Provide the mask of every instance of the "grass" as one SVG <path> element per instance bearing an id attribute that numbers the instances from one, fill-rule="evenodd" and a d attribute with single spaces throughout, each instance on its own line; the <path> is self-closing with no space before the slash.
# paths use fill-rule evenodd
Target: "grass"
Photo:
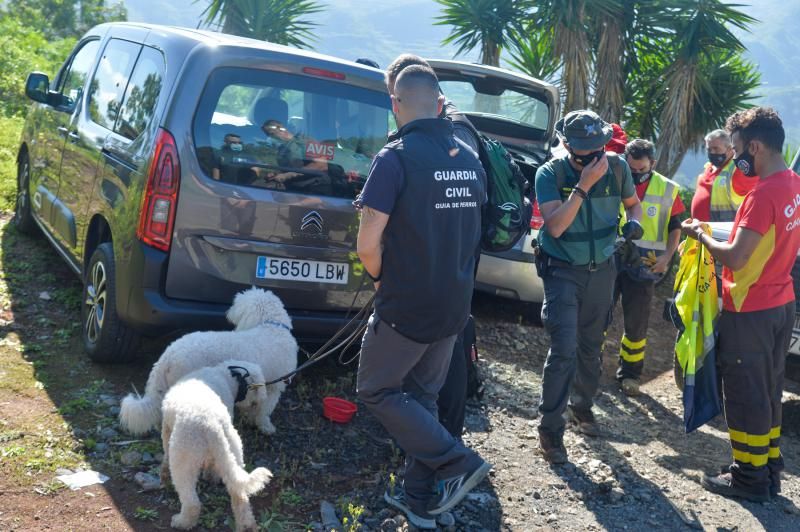
<path id="1" fill-rule="evenodd" d="M 0 116 L 0 129 L 3 133 L 0 137 L 0 211 L 13 211 L 15 202 L 16 192 L 16 157 L 19 146 L 19 140 L 23 125 L 23 119 L 15 117 L 11 118 Z"/>
<path id="2" fill-rule="evenodd" d="M 159 515 L 157 510 L 148 508 L 141 507 L 137 507 L 134 511 L 133 516 L 136 519 L 144 521 L 154 521 L 158 519 Z"/>

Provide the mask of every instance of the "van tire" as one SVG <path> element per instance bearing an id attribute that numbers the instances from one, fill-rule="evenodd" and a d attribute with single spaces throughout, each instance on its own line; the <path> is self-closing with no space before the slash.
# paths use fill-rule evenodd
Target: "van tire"
<path id="1" fill-rule="evenodd" d="M 85 350 L 92 361 L 100 363 L 118 363 L 131 361 L 136 358 L 141 340 L 141 336 L 120 320 L 116 310 L 116 282 L 113 246 L 109 241 L 99 245 L 93 253 L 85 270 L 82 297 L 81 318 L 81 329 Z"/>
<path id="2" fill-rule="evenodd" d="M 20 154 L 18 165 L 18 183 L 16 198 L 14 223 L 18 232 L 28 235 L 34 235 L 39 231 L 31 210 L 30 181 L 30 165 L 27 153 Z"/>

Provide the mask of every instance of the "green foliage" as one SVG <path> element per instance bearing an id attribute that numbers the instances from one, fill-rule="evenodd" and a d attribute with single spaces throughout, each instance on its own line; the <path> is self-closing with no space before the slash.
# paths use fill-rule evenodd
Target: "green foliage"
<path id="1" fill-rule="evenodd" d="M 90 28 L 98 24 L 106 22 L 127 20 L 127 12 L 122 1 L 119 1 L 108 7 L 105 0 L 8 0 L 6 10 L 8 16 L 14 17 L 29 28 L 35 28 L 49 40 L 80 36 Z"/>
<path id="2" fill-rule="evenodd" d="M 436 24 L 453 26 L 450 35 L 444 39 L 443 44 L 458 44 L 457 55 L 479 48 L 481 52 L 480 61 L 485 64 L 499 66 L 500 49 L 507 48 L 514 40 L 514 35 L 522 33 L 526 13 L 530 3 L 526 0 L 436 0 L 443 8 L 443 14 L 437 18 Z"/>
<path id="3" fill-rule="evenodd" d="M 0 116 L 21 116 L 30 102 L 24 95 L 24 85 L 27 73 L 38 70 L 47 73 L 52 77 L 60 64 L 68 54 L 74 44 L 74 39 L 59 39 L 51 41 L 35 26 L 27 25 L 17 19 L 7 16 L 0 12 L 0 47 L 4 51 L 0 56 Z"/>
<path id="4" fill-rule="evenodd" d="M 23 122 L 22 118 L 8 118 L 0 115 L 0 129 L 3 133 L 0 137 L 0 211 L 10 211 L 14 209 L 16 193 L 16 186 L 17 168 L 16 159 Z M 4 60 L 0 56 L 0 63 Z"/>
<path id="5" fill-rule="evenodd" d="M 158 519 L 158 511 L 154 509 L 146 508 L 142 507 L 138 507 L 134 510 L 133 517 L 136 519 L 146 521 L 154 521 Z"/>
<path id="6" fill-rule="evenodd" d="M 194 0 L 198 1 L 208 1 L 208 6 L 203 14 L 207 26 L 216 28 L 225 33 L 302 48 L 310 48 L 311 41 L 315 40 L 312 29 L 317 25 L 306 18 L 323 10 L 323 6 L 313 0 Z"/>

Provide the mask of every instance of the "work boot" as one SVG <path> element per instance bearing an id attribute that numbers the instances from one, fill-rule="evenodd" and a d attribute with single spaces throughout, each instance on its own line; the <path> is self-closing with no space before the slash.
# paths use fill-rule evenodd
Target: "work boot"
<path id="1" fill-rule="evenodd" d="M 565 463 L 568 461 L 566 448 L 563 443 L 563 433 L 556 434 L 539 428 L 539 451 L 547 462 L 552 465 Z"/>
<path id="2" fill-rule="evenodd" d="M 707 490 L 713 493 L 730 498 L 740 498 L 754 502 L 770 502 L 770 494 L 768 490 L 761 493 L 758 493 L 741 488 L 734 485 L 731 473 L 724 473 L 716 476 L 712 476 L 704 475 L 701 481 L 701 485 Z"/>
<path id="3" fill-rule="evenodd" d="M 781 491 L 781 480 L 780 473 L 775 474 L 770 474 L 770 482 L 769 493 L 772 498 L 778 497 L 778 496 Z M 720 474 L 725 475 L 730 474 L 731 470 L 731 464 L 727 464 L 720 468 Z"/>
<path id="4" fill-rule="evenodd" d="M 620 384 L 623 392 L 626 396 L 632 397 L 641 395 L 639 384 L 638 380 L 630 378 L 623 378 Z"/>
<path id="5" fill-rule="evenodd" d="M 595 418 L 591 409 L 583 410 L 578 410 L 571 406 L 568 406 L 568 414 L 571 421 L 576 424 L 579 432 L 590 437 L 596 437 L 602 435 L 602 431 Z"/>

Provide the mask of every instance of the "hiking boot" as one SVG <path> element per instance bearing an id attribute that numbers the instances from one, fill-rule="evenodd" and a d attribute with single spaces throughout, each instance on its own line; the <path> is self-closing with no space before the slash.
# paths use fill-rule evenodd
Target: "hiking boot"
<path id="1" fill-rule="evenodd" d="M 632 397 L 641 395 L 639 384 L 638 380 L 629 378 L 623 378 L 620 384 L 623 392 L 627 396 Z"/>
<path id="2" fill-rule="evenodd" d="M 388 488 L 384 494 L 384 500 L 390 505 L 401 511 L 405 515 L 409 522 L 419 529 L 428 530 L 435 530 L 437 527 L 436 517 L 424 511 L 416 511 L 412 510 L 405 498 L 405 492 L 401 489 L 396 490 L 393 494 Z"/>
<path id="3" fill-rule="evenodd" d="M 437 491 L 439 495 L 438 500 L 434 500 L 429 507 L 428 513 L 437 516 L 449 510 L 462 501 L 465 496 L 487 476 L 492 467 L 488 462 L 482 461 L 480 465 L 471 471 L 446 479 L 439 481 Z"/>
<path id="4" fill-rule="evenodd" d="M 770 474 L 770 480 L 769 493 L 772 498 L 778 497 L 778 496 L 781 491 L 781 482 L 780 473 L 775 474 Z M 727 464 L 720 468 L 720 474 L 725 475 L 731 473 L 731 464 Z"/>
<path id="5" fill-rule="evenodd" d="M 568 461 L 566 448 L 563 443 L 563 434 L 555 434 L 539 429 L 539 451 L 547 462 L 552 465 L 565 463 Z"/>
<path id="6" fill-rule="evenodd" d="M 590 437 L 596 437 L 602 435 L 602 431 L 600 427 L 597 423 L 593 413 L 591 410 L 578 410 L 571 406 L 568 407 L 568 412 L 570 420 L 577 425 L 578 431 L 583 434 Z"/>
<path id="7" fill-rule="evenodd" d="M 766 502 L 770 501 L 770 496 L 769 491 L 758 493 L 734 486 L 731 473 L 724 473 L 716 476 L 712 476 L 704 475 L 701 481 L 701 485 L 707 490 L 713 493 L 726 497 L 740 498 L 754 502 Z"/>

